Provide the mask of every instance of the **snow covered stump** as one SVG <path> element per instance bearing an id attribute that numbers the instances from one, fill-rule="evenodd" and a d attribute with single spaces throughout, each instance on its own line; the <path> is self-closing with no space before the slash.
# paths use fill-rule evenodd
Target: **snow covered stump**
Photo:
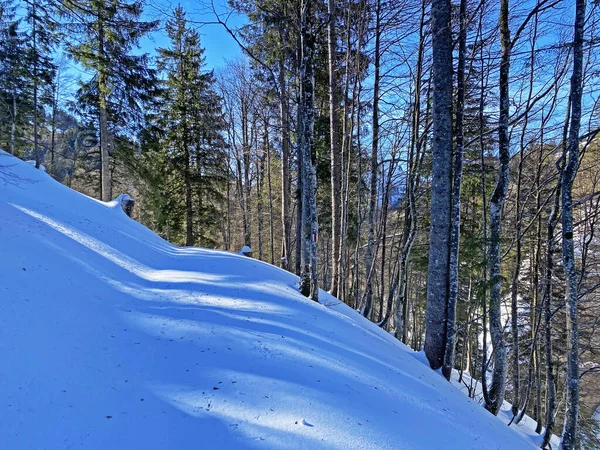
<path id="1" fill-rule="evenodd" d="M 245 256 L 252 257 L 252 250 L 249 246 L 245 245 L 245 247 L 244 245 L 239 253 Z"/>
<path id="2" fill-rule="evenodd" d="M 122 209 L 127 215 L 127 216 L 131 217 L 135 203 L 135 201 L 127 194 L 120 194 L 122 195 L 118 196 L 116 200 L 117 200 Z"/>

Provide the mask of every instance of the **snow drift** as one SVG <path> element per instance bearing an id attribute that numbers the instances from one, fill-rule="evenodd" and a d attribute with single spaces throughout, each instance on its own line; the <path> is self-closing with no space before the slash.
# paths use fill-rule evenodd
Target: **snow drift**
<path id="1" fill-rule="evenodd" d="M 336 449 L 534 449 L 536 441 L 527 435 L 527 430 L 509 428 L 415 358 L 416 354 L 333 298 L 321 292 L 322 305 L 301 297 L 296 291 L 297 277 L 267 264 L 237 254 L 202 249 L 174 247 L 124 214 L 117 202 L 103 203 L 70 190 L 24 162 L 0 153 L 0 397 L 2 412 L 0 439 L 4 448 L 17 449 L 135 449 L 325 448 Z"/>

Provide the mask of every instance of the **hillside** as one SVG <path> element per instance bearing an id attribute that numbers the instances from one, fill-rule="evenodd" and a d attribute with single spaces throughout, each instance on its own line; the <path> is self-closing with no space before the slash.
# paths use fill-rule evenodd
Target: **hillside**
<path id="1" fill-rule="evenodd" d="M 415 449 L 519 449 L 536 448 L 526 429 L 509 428 L 420 362 L 421 357 L 338 301 L 322 292 L 322 305 L 308 300 L 296 293 L 297 277 L 267 264 L 229 252 L 174 247 L 143 226 L 127 217 L 116 203 L 102 203 L 71 190 L 24 163 L 1 152 L 0 163 L 0 393 L 4 413 L 0 425 L 0 438 L 7 449 L 111 448 L 116 449 L 258 448 Z"/>

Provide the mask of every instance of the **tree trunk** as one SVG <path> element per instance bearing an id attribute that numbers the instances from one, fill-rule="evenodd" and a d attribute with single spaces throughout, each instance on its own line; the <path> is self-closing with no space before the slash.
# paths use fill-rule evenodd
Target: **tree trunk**
<path id="1" fill-rule="evenodd" d="M 586 0 L 576 0 L 573 51 L 573 70 L 570 89 L 571 117 L 567 150 L 568 161 L 562 175 L 562 257 L 565 274 L 565 298 L 567 314 L 567 394 L 564 430 L 562 440 L 562 449 L 569 450 L 579 448 L 579 349 L 578 322 L 578 286 L 577 273 L 575 267 L 572 189 L 579 165 L 579 136 L 581 120 L 583 65 L 583 41 Z"/>
<path id="2" fill-rule="evenodd" d="M 446 345 L 442 373 L 449 382 L 454 365 L 456 341 L 456 307 L 458 295 L 459 273 L 460 212 L 461 200 L 461 189 L 463 162 L 463 147 L 464 143 L 463 126 L 465 91 L 466 26 L 466 0 L 460 0 L 460 17 L 459 44 L 457 75 L 457 93 L 455 117 L 455 137 L 456 143 L 452 193 L 452 216 L 449 269 L 449 288 L 447 312 L 446 337 Z"/>
<path id="3" fill-rule="evenodd" d="M 484 407 L 497 416 L 505 397 L 507 369 L 506 350 L 501 314 L 501 273 L 500 269 L 501 257 L 501 232 L 502 210 L 508 189 L 509 179 L 510 147 L 508 130 L 509 114 L 509 77 L 511 45 L 508 18 L 508 0 L 501 0 L 500 9 L 500 29 L 502 50 L 500 68 L 500 87 L 499 98 L 500 106 L 498 130 L 499 165 L 497 182 L 490 203 L 490 233 L 489 252 L 490 274 L 490 294 L 489 317 L 490 333 L 494 351 L 493 356 L 494 361 L 492 382 L 489 393 L 489 399 Z"/>
<path id="4" fill-rule="evenodd" d="M 258 246 L 259 260 L 264 261 L 264 248 L 263 237 L 264 231 L 263 208 L 263 202 L 264 204 L 263 196 L 265 161 L 267 151 L 265 147 L 263 150 L 263 154 L 258 160 L 256 164 L 257 168 L 257 180 L 256 193 L 257 215 Z"/>
<path id="5" fill-rule="evenodd" d="M 368 318 L 371 316 L 371 309 L 373 301 L 373 274 L 371 273 L 375 267 L 373 261 L 377 255 L 373 254 L 375 242 L 375 211 L 377 208 L 377 181 L 379 138 L 379 83 L 380 79 L 379 70 L 381 54 L 381 0 L 377 0 L 377 4 L 375 8 L 375 55 L 373 63 L 375 72 L 373 76 L 373 114 L 372 129 L 373 137 L 371 145 L 371 182 L 369 192 L 369 211 L 367 217 L 367 221 L 369 224 L 369 236 L 367 244 L 367 249 L 365 253 L 365 267 L 367 279 L 365 289 L 365 307 L 362 315 Z"/>
<path id="6" fill-rule="evenodd" d="M 554 196 L 554 200 L 553 207 L 547 221 L 546 238 L 546 262 L 545 285 L 543 303 L 544 314 L 545 336 L 546 376 L 546 417 L 545 419 L 546 429 L 543 440 L 542 448 L 545 448 L 549 444 L 553 433 L 555 422 L 556 400 L 556 388 L 554 380 L 554 372 L 552 340 L 552 308 L 553 286 L 554 261 L 553 257 L 554 240 L 554 233 L 558 218 L 559 209 L 562 185 L 562 168 L 559 167 L 559 178 Z"/>
<path id="7" fill-rule="evenodd" d="M 33 146 L 36 169 L 39 169 L 41 162 L 41 158 L 39 149 L 38 134 L 38 125 L 39 120 L 38 113 L 38 82 L 39 84 L 38 75 L 38 60 L 37 37 L 37 1 L 33 0 L 32 5 L 32 34 L 33 56 L 33 110 Z"/>
<path id="8" fill-rule="evenodd" d="M 52 115 L 51 130 L 50 153 L 50 167 L 49 174 L 54 177 L 55 155 L 55 151 L 56 117 L 58 110 L 59 89 L 60 79 L 60 71 L 61 67 L 59 65 L 58 69 L 55 82 L 52 101 Z"/>
<path id="9" fill-rule="evenodd" d="M 313 61 L 315 49 L 315 40 L 311 0 L 301 0 L 301 43 L 300 47 L 301 53 L 300 69 L 301 97 L 299 116 L 301 121 L 299 149 L 302 155 L 302 242 L 300 285 L 300 293 L 318 302 L 317 250 L 318 230 L 316 203 L 316 150 L 314 144 L 314 72 Z"/>
<path id="10" fill-rule="evenodd" d="M 274 266 L 274 232 L 273 201 L 272 190 L 271 167 L 271 154 L 269 138 L 269 119 L 268 115 L 265 119 L 264 128 L 264 135 L 266 151 L 267 175 L 268 200 L 269 202 L 269 235 L 270 263 Z"/>
<path id="11" fill-rule="evenodd" d="M 104 50 L 105 38 L 102 8 L 98 8 L 98 68 L 99 119 L 100 135 L 101 178 L 101 197 L 102 201 L 110 201 L 112 197 L 110 177 L 109 156 L 109 149 L 110 141 L 108 129 L 107 114 L 107 90 L 108 90 L 106 73 L 103 65 L 108 64 L 105 60 L 105 54 Z"/>
<path id="12" fill-rule="evenodd" d="M 482 292 L 481 296 L 482 318 L 482 347 L 481 370 L 481 380 L 482 392 L 485 403 L 489 403 L 489 393 L 487 385 L 487 370 L 488 366 L 487 345 L 487 301 L 488 279 L 488 236 L 487 195 L 486 188 L 487 184 L 485 156 L 484 132 L 485 86 L 485 63 L 482 49 L 480 54 L 481 58 L 481 76 L 482 78 L 480 86 L 478 111 L 479 133 L 479 143 L 481 171 L 481 194 L 483 222 L 482 227 Z M 483 7 L 480 12 L 478 27 L 478 35 L 482 37 Z"/>
<path id="13" fill-rule="evenodd" d="M 433 154 L 431 208 L 431 215 L 427 293 L 425 353 L 432 369 L 436 370 L 443 366 L 445 352 L 448 296 L 451 223 L 452 145 L 452 77 L 447 76 L 452 72 L 451 6 L 449 0 L 433 0 L 431 8 L 432 26 L 433 65 Z"/>
<path id="14" fill-rule="evenodd" d="M 290 264 L 291 256 L 290 252 L 291 240 L 290 200 L 290 179 L 289 170 L 290 150 L 289 127 L 289 116 L 287 100 L 287 92 L 285 78 L 285 71 L 284 56 L 280 54 L 279 61 L 279 73 L 280 103 L 279 107 L 280 117 L 281 159 L 282 189 L 281 193 L 282 235 L 282 243 L 281 266 L 284 270 L 290 270 Z M 279 28 L 281 42 L 283 42 L 283 29 Z"/>
<path id="15" fill-rule="evenodd" d="M 242 137 L 243 165 L 243 196 L 245 209 L 244 214 L 244 244 L 249 247 L 252 247 L 251 238 L 252 230 L 251 219 L 251 204 L 250 199 L 251 191 L 250 174 L 251 154 L 249 131 L 249 110 L 248 99 L 242 99 L 241 104 Z"/>
<path id="16" fill-rule="evenodd" d="M 373 102 L 372 125 L 372 145 L 370 163 L 370 178 L 369 207 L 367 220 L 369 225 L 368 241 L 365 256 L 366 281 L 365 294 L 365 304 L 363 314 L 365 317 L 369 318 L 371 314 L 372 302 L 372 285 L 374 265 L 373 261 L 376 255 L 374 255 L 375 225 L 375 214 L 377 203 L 377 183 L 378 161 L 379 131 L 379 100 L 380 70 L 380 54 L 381 26 L 380 22 L 381 8 L 381 0 L 377 0 L 375 15 L 375 41 Z"/>
<path id="17" fill-rule="evenodd" d="M 332 261 L 331 284 L 330 293 L 337 298 L 338 295 L 339 259 L 341 231 L 340 222 L 341 218 L 340 211 L 340 160 L 338 106 L 337 95 L 336 54 L 337 42 L 335 33 L 336 19 L 336 9 L 335 0 L 328 0 L 329 24 L 328 22 L 329 82 L 330 120 L 330 141 L 331 163 L 331 202 L 332 224 L 332 250 L 331 255 Z"/>
<path id="18" fill-rule="evenodd" d="M 10 155 L 15 155 L 15 140 L 16 128 L 17 108 L 16 93 L 13 89 L 12 96 L 12 100 L 11 123 L 9 147 Z"/>

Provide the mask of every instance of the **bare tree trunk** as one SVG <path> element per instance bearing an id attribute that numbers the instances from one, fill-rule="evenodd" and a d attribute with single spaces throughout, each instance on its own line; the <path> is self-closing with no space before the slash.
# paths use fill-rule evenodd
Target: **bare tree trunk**
<path id="1" fill-rule="evenodd" d="M 99 61 L 98 72 L 99 110 L 100 144 L 101 168 L 101 197 L 102 201 L 110 201 L 112 196 L 110 179 L 109 152 L 110 139 L 108 130 L 107 115 L 107 101 L 106 97 L 107 85 L 107 77 L 103 65 L 106 64 L 104 47 L 105 43 L 105 38 L 102 9 L 100 6 L 98 12 L 98 57 Z"/>
<path id="2" fill-rule="evenodd" d="M 300 106 L 297 110 L 297 130 L 298 137 L 297 152 L 297 178 L 296 201 L 296 219 L 295 242 L 295 274 L 300 277 L 302 270 L 302 239 L 303 207 L 303 183 L 304 185 L 303 175 L 304 171 L 303 166 L 303 156 L 300 142 L 302 138 L 302 127 L 301 110 Z M 298 104 L 300 104 L 300 97 L 298 94 Z"/>
<path id="3" fill-rule="evenodd" d="M 452 77 L 447 76 L 452 72 L 451 6 L 449 0 L 433 0 L 431 8 L 433 56 L 433 155 L 430 234 L 429 243 L 429 257 L 427 291 L 426 332 L 424 349 L 431 368 L 435 370 L 443 366 L 446 344 L 446 334 L 449 276 L 449 262 L 451 229 L 452 139 Z"/>
<path id="4" fill-rule="evenodd" d="M 487 345 L 487 303 L 488 269 L 488 227 L 486 181 L 485 146 L 484 143 L 484 125 L 485 89 L 486 85 L 485 68 L 483 50 L 481 50 L 481 79 L 478 113 L 479 131 L 479 147 L 480 153 L 481 175 L 482 209 L 483 220 L 482 227 L 482 296 L 481 300 L 482 312 L 482 343 L 481 378 L 482 392 L 485 403 L 489 403 L 489 393 L 487 383 L 487 370 L 488 366 Z M 480 11 L 478 27 L 478 36 L 482 37 L 483 7 Z"/>
<path id="5" fill-rule="evenodd" d="M 290 270 L 291 256 L 291 231 L 290 208 L 290 176 L 289 172 L 290 150 L 289 127 L 289 115 L 287 99 L 287 93 L 285 77 L 285 71 L 284 56 L 280 54 L 279 61 L 279 80 L 280 96 L 279 100 L 281 149 L 282 153 L 281 158 L 282 190 L 281 194 L 282 243 L 281 266 L 284 270 Z M 281 42 L 283 42 L 283 30 L 280 25 L 279 32 Z"/>
<path id="6" fill-rule="evenodd" d="M 39 169 L 41 162 L 41 157 L 39 149 L 38 134 L 39 117 L 38 116 L 39 112 L 38 97 L 38 65 L 37 42 L 37 1 L 33 0 L 32 5 L 32 34 L 33 56 L 33 114 L 33 146 L 35 162 L 35 167 Z"/>
<path id="7" fill-rule="evenodd" d="M 267 184 L 268 190 L 269 212 L 269 239 L 270 263 L 274 266 L 274 226 L 272 186 L 271 171 L 271 154 L 269 138 L 269 119 L 268 115 L 265 119 L 264 128 L 264 135 L 266 151 L 267 167 Z"/>
<path id="8" fill-rule="evenodd" d="M 465 80 L 466 36 L 466 0 L 460 0 L 460 18 L 459 45 L 457 76 L 457 95 L 455 117 L 455 138 L 456 142 L 452 194 L 452 217 L 449 268 L 449 288 L 447 312 L 446 337 L 446 345 L 442 370 L 443 375 L 449 382 L 454 367 L 456 340 L 456 306 L 458 295 L 459 273 L 459 260 L 461 188 L 463 163 L 463 147 L 464 143 L 463 124 L 465 93 Z"/>
<path id="9" fill-rule="evenodd" d="M 546 395 L 547 399 L 546 408 L 546 417 L 545 419 L 546 429 L 543 440 L 542 448 L 545 448 L 549 444 L 553 433 L 555 422 L 556 400 L 556 388 L 554 378 L 554 372 L 552 340 L 552 308 L 554 261 L 553 257 L 554 241 L 554 233 L 558 218 L 562 185 L 562 168 L 559 167 L 559 178 L 554 196 L 554 200 L 553 207 L 547 221 L 546 238 L 546 262 L 545 285 L 543 302 L 545 329 L 546 382 Z M 569 115 L 570 104 L 567 110 L 567 118 Z M 568 122 L 565 122 L 565 132 L 566 128 Z"/>
<path id="10" fill-rule="evenodd" d="M 338 106 L 337 95 L 336 54 L 337 43 L 335 31 L 336 21 L 336 9 L 335 0 L 328 0 L 328 5 L 329 21 L 328 26 L 329 80 L 330 120 L 330 140 L 331 162 L 331 201 L 332 223 L 331 284 L 330 293 L 334 296 L 338 297 L 339 258 L 341 230 L 340 223 L 340 160 Z"/>
<path id="11" fill-rule="evenodd" d="M 256 164 L 257 168 L 257 184 L 256 188 L 257 212 L 257 220 L 258 242 L 259 260 L 264 261 L 264 245 L 263 240 L 264 230 L 263 207 L 264 200 L 263 198 L 264 176 L 266 152 L 266 143 L 263 149 L 263 155 L 258 160 Z"/>
<path id="12" fill-rule="evenodd" d="M 347 266 L 346 251 L 346 237 L 348 218 L 348 198 L 349 188 L 348 183 L 351 166 L 351 161 L 349 149 L 352 136 L 348 136 L 348 110 L 350 82 L 350 52 L 351 54 L 350 33 L 351 23 L 349 9 L 346 15 L 346 42 L 344 92 L 342 113 L 341 117 L 342 128 L 341 159 L 340 163 L 341 167 L 341 199 L 340 214 L 341 218 L 340 229 L 340 242 L 338 270 L 338 296 L 342 301 L 347 302 L 346 281 Z"/>
<path id="13" fill-rule="evenodd" d="M 10 154 L 15 156 L 15 138 L 16 130 L 17 108 L 16 93 L 13 89 L 12 96 L 11 124 L 9 146 Z"/>
<path id="14" fill-rule="evenodd" d="M 522 175 L 524 156 L 524 144 L 523 139 L 526 127 L 526 121 L 524 122 L 521 138 L 521 145 L 519 155 L 519 161 L 516 188 L 516 206 L 515 237 L 516 243 L 515 260 L 515 264 L 511 286 L 511 323 L 512 347 L 512 373 L 513 395 L 512 412 L 513 418 L 519 413 L 520 397 L 520 382 L 519 363 L 520 365 L 518 310 L 518 298 L 519 280 L 522 256 L 521 227 L 522 216 L 521 213 L 521 197 Z"/>
<path id="15" fill-rule="evenodd" d="M 58 110 L 59 91 L 61 67 L 59 64 L 57 71 L 54 87 L 52 101 L 52 115 L 51 130 L 50 153 L 50 167 L 49 174 L 54 177 L 55 155 L 55 150 L 56 118 Z"/>
<path id="16" fill-rule="evenodd" d="M 365 304 L 363 315 L 368 318 L 370 317 L 372 304 L 372 283 L 373 277 L 371 273 L 374 269 L 373 259 L 377 256 L 374 255 L 375 221 L 375 214 L 377 203 L 377 183 L 378 161 L 379 131 L 379 106 L 380 64 L 380 49 L 381 27 L 380 21 L 381 9 L 381 0 L 377 0 L 375 15 L 375 38 L 374 71 L 373 104 L 372 127 L 372 146 L 370 164 L 370 182 L 369 203 L 368 218 L 369 230 L 367 248 L 365 254 L 366 281 Z"/>
<path id="17" fill-rule="evenodd" d="M 313 60 L 315 49 L 315 42 L 312 5 L 310 0 L 302 0 L 300 24 L 301 32 L 301 57 L 300 66 L 301 100 L 299 107 L 299 113 L 301 121 L 299 149 L 302 155 L 302 239 L 302 244 L 300 284 L 300 293 L 318 302 L 317 250 L 318 230 L 316 203 L 316 150 L 314 144 L 314 73 Z"/>
<path id="18" fill-rule="evenodd" d="M 579 348 L 578 321 L 578 284 L 574 252 L 572 186 L 577 173 L 579 162 L 579 136 L 581 121 L 581 114 L 583 74 L 583 41 L 586 0 L 576 0 L 573 51 L 573 70 L 570 90 L 571 118 L 567 151 L 568 160 L 562 175 L 562 257 L 565 274 L 565 298 L 567 313 L 567 395 L 564 430 L 562 440 L 562 449 L 569 450 L 579 448 Z"/>
<path id="19" fill-rule="evenodd" d="M 507 194 L 509 181 L 510 148 L 508 128 L 509 122 L 509 78 L 511 43 L 508 21 L 508 13 L 509 9 L 508 0 L 501 0 L 500 7 L 500 27 L 502 51 L 500 69 L 500 93 L 499 97 L 500 107 L 498 130 L 499 166 L 497 183 L 490 202 L 490 234 L 489 251 L 490 273 L 490 297 L 489 316 L 490 332 L 494 350 L 493 355 L 494 361 L 492 382 L 489 393 L 489 402 L 486 400 L 486 408 L 496 416 L 499 412 L 505 396 L 507 367 L 506 354 L 506 343 L 504 337 L 501 316 L 501 279 L 500 262 L 502 208 Z"/>
<path id="20" fill-rule="evenodd" d="M 249 106 L 247 97 L 241 100 L 241 113 L 243 164 L 243 191 L 242 191 L 244 207 L 244 244 L 247 246 L 252 247 L 251 238 L 252 233 L 251 214 L 251 204 L 250 200 L 251 192 L 250 174 L 251 154 L 250 134 L 249 113 Z"/>

